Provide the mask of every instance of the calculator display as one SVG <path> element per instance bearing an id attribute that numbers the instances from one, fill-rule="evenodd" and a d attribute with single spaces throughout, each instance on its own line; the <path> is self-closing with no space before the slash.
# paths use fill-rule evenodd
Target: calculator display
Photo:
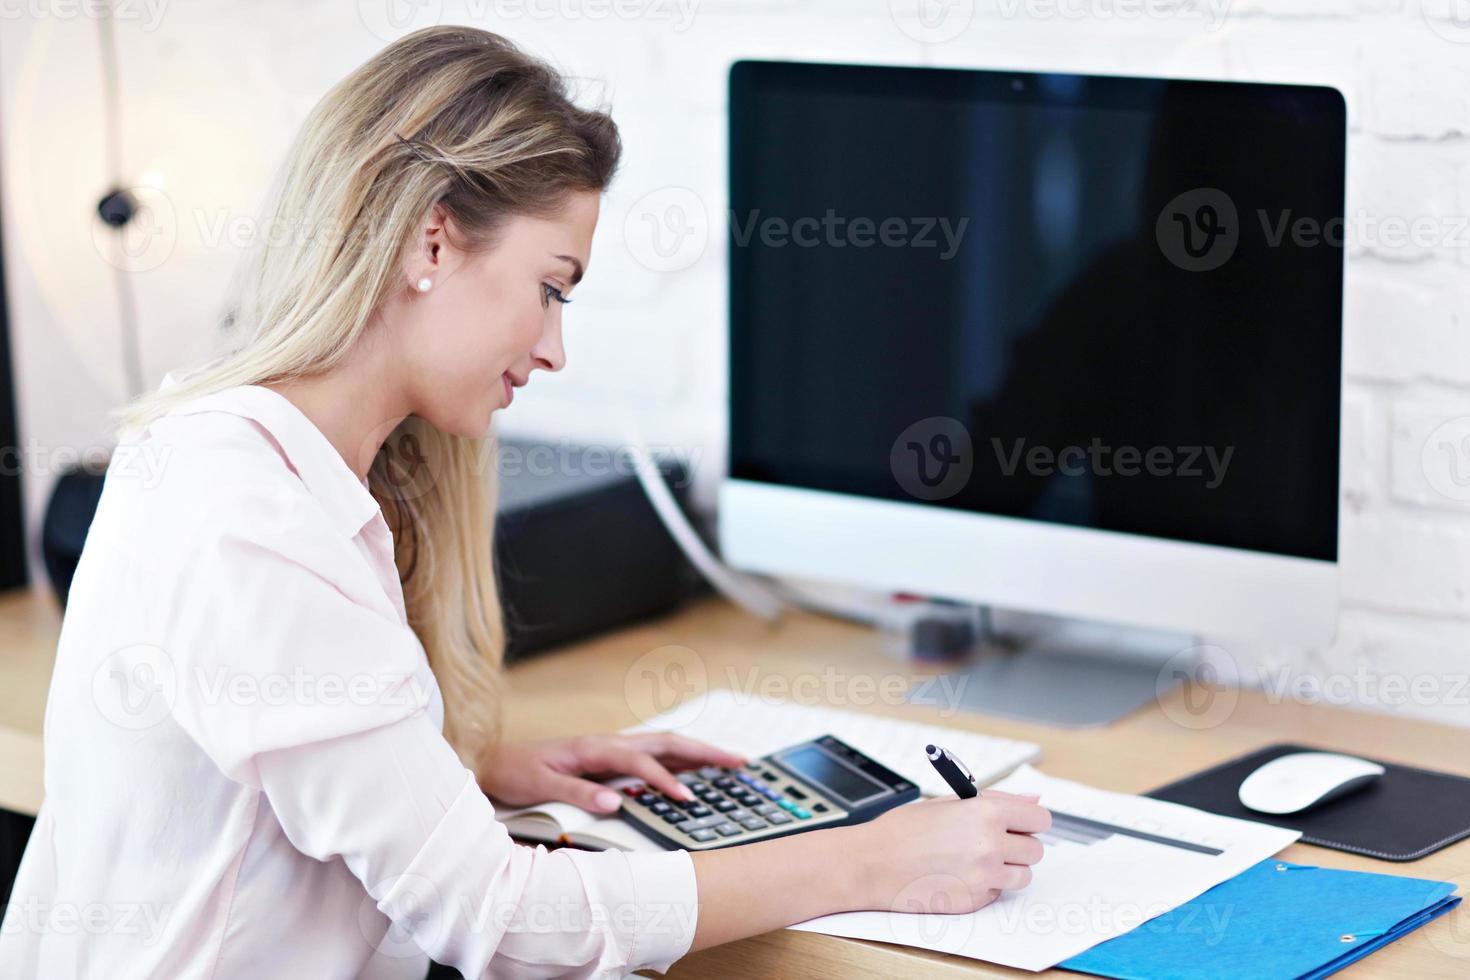
<path id="1" fill-rule="evenodd" d="M 815 745 L 809 745 L 788 754 L 782 754 L 777 757 L 781 765 L 813 783 L 850 803 L 888 792 L 888 787 L 866 776 L 835 758 Z"/>

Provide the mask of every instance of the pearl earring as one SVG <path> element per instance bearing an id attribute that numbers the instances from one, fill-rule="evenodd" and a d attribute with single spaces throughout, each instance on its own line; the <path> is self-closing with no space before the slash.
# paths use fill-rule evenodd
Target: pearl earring
<path id="1" fill-rule="evenodd" d="M 422 293 L 429 291 L 432 285 L 432 281 L 427 277 L 419 279 L 416 285 L 417 290 Z"/>

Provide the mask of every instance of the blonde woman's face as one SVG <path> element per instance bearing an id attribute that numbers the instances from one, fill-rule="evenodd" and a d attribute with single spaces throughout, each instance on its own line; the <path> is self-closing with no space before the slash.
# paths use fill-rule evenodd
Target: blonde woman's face
<path id="1" fill-rule="evenodd" d="M 590 191 L 573 193 L 560 213 L 550 218 L 514 217 L 506 222 L 494 248 L 473 254 L 456 249 L 444 229 L 438 208 L 426 227 L 423 253 L 410 263 L 406 301 L 402 306 L 397 348 L 415 413 L 443 432 L 476 438 L 488 432 L 493 412 L 510 405 L 514 390 L 529 382 L 536 370 L 557 371 L 567 362 L 562 341 L 563 300 L 569 298 L 588 266 L 591 242 L 599 211 L 599 194 Z M 416 287 L 420 279 L 430 279 L 430 289 L 420 293 Z"/>

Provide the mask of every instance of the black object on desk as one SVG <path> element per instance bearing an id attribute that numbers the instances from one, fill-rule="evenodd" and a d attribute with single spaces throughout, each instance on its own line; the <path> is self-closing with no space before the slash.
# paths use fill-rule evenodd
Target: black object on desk
<path id="1" fill-rule="evenodd" d="M 499 493 L 495 547 L 507 635 L 507 661 L 665 612 L 704 587 L 655 513 L 624 455 L 608 447 L 502 439 L 498 445 Z M 62 475 L 54 490 L 43 522 L 42 549 L 48 574 L 63 606 L 103 489 L 104 473 L 78 470 Z M 691 474 L 680 460 L 658 459 L 658 466 L 675 499 L 684 506 Z"/>
<path id="2" fill-rule="evenodd" d="M 1417 860 L 1470 835 L 1470 779 L 1374 759 L 1385 768 L 1384 775 L 1365 788 L 1304 812 L 1278 816 L 1259 813 L 1244 806 L 1237 797 L 1241 782 L 1261 765 L 1292 753 L 1339 750 L 1278 743 L 1151 791 L 1149 797 L 1203 809 L 1209 812 L 1301 831 L 1303 842 L 1400 863 Z"/>

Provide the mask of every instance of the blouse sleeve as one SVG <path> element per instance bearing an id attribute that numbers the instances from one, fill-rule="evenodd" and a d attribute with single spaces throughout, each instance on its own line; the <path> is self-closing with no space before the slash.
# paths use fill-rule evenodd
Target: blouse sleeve
<path id="1" fill-rule="evenodd" d="M 263 790 L 290 841 L 302 852 L 320 860 L 342 859 L 392 923 L 387 936 L 364 935 L 384 955 L 420 955 L 420 950 L 469 977 L 621 976 L 638 969 L 665 970 L 689 950 L 697 917 L 697 891 L 692 859 L 684 850 L 657 854 L 535 849 L 515 843 L 495 817 L 492 805 L 427 716 L 422 713 L 381 728 L 315 744 L 274 751 L 256 759 Z"/>

